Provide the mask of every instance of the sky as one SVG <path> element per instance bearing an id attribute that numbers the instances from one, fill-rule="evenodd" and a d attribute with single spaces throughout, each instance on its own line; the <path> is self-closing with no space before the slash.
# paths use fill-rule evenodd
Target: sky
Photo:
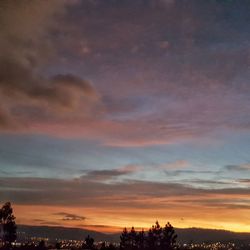
<path id="1" fill-rule="evenodd" d="M 1 0 L 0 8 L 0 202 L 12 201 L 17 224 L 62 226 L 87 228 L 107 232 L 119 230 L 123 227 L 149 228 L 157 219 L 162 225 L 168 221 L 175 227 L 193 227 L 223 229 L 235 231 L 250 232 L 250 20 L 250 2 L 246 0 L 94 0 L 9 1 Z"/>

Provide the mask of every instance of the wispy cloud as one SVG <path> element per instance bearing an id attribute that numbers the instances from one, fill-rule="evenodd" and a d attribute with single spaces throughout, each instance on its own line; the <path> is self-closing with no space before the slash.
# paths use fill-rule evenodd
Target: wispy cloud
<path id="1" fill-rule="evenodd" d="M 106 181 L 114 179 L 121 176 L 131 175 L 131 174 L 135 173 L 143 167 L 136 165 L 127 165 L 125 166 L 120 168 L 114 169 L 96 170 L 87 170 L 83 171 L 86 172 L 84 176 L 83 174 L 80 179 L 91 181 Z"/>
<path id="2" fill-rule="evenodd" d="M 250 179 L 239 179 L 238 181 L 243 183 L 250 184 Z"/>
<path id="3" fill-rule="evenodd" d="M 82 221 L 86 219 L 86 217 L 74 214 L 62 212 L 57 212 L 59 213 L 54 213 L 53 215 L 62 217 L 61 218 L 61 220 L 66 221 Z"/>
<path id="4" fill-rule="evenodd" d="M 191 185 L 187 185 L 178 183 L 166 183 L 143 181 L 136 181 L 117 182 L 112 184 L 100 182 L 93 182 L 90 180 L 85 179 L 84 181 L 80 179 L 66 180 L 35 178 L 3 178 L 0 180 L 1 186 L 6 192 L 1 193 L 1 200 L 12 200 L 16 203 L 23 204 L 28 204 L 31 202 L 34 204 L 54 205 L 58 204 L 87 205 L 109 204 L 122 205 L 122 201 L 132 202 L 137 196 L 136 200 L 141 198 L 143 199 L 164 197 L 167 203 L 167 198 L 180 197 L 187 197 L 191 196 L 204 197 L 212 195 L 220 195 L 225 197 L 244 196 L 249 195 L 250 190 L 246 188 L 224 188 L 214 189 L 196 188 Z M 88 200 L 87 204 L 84 203 Z"/>
<path id="5" fill-rule="evenodd" d="M 246 171 L 250 171 L 250 164 L 246 163 L 248 164 L 234 165 L 229 165 L 225 166 L 225 169 L 229 171 L 237 171 L 239 172 L 244 171 L 242 172 Z"/>

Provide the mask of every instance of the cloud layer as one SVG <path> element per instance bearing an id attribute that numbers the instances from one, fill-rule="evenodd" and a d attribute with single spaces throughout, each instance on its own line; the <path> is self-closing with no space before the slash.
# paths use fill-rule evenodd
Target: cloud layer
<path id="1" fill-rule="evenodd" d="M 246 12 L 250 5 L 245 2 L 241 5 L 235 4 L 242 16 L 234 16 L 232 3 L 225 4 L 217 2 L 201 3 L 190 1 L 188 11 L 184 11 L 185 2 L 169 1 L 155 1 L 155 3 L 115 3 L 98 1 L 94 3 L 90 1 L 80 2 L 55 1 L 51 4 L 41 1 L 34 2 L 30 1 L 22 3 L 2 1 L 1 16 L 5 27 L 1 35 L 0 49 L 2 50 L 0 80 L 0 91 L 2 103 L 0 109 L 0 122 L 2 130 L 19 130 L 23 132 L 42 133 L 64 136 L 100 139 L 104 144 L 122 146 L 134 146 L 162 144 L 178 140 L 203 136 L 222 129 L 233 130 L 249 130 L 249 120 L 245 114 L 249 114 L 249 86 L 247 82 L 249 71 L 247 66 L 249 61 L 247 40 L 249 36 L 244 27 Z M 227 13 L 234 17 L 226 20 Z"/>

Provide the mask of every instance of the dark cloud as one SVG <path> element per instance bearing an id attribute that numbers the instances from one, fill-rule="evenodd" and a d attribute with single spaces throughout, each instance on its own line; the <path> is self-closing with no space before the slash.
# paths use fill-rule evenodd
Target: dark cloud
<path id="1" fill-rule="evenodd" d="M 76 92 L 80 92 L 83 97 L 90 96 L 94 96 L 95 92 L 92 86 L 87 82 L 78 77 L 69 74 L 63 75 L 56 75 L 51 79 L 44 79 L 33 73 L 31 68 L 24 66 L 14 62 L 10 62 L 2 61 L 0 64 L 1 71 L 0 72 L 0 89 L 2 93 L 5 97 L 14 98 L 20 99 L 20 102 L 25 102 L 26 106 L 30 105 L 43 104 L 43 105 L 47 104 L 51 106 L 51 109 L 55 104 L 59 107 L 74 108 L 75 97 L 77 97 Z"/>
<path id="2" fill-rule="evenodd" d="M 245 172 L 246 171 L 250 171 L 250 164 L 246 163 L 248 164 L 234 165 L 229 165 L 225 166 L 225 170 L 230 171 L 237 171 L 241 172 L 241 171 Z"/>
<path id="3" fill-rule="evenodd" d="M 81 177 L 81 179 L 85 179 L 91 181 L 106 181 L 114 179 L 114 181 L 116 177 L 129 175 L 134 173 L 138 171 L 140 167 L 135 165 L 128 165 L 126 166 L 121 168 L 115 169 L 99 170 L 83 171 L 87 173 Z"/>
<path id="4" fill-rule="evenodd" d="M 76 76 L 69 74 L 62 75 L 62 74 L 53 76 L 52 78 L 46 79 L 34 73 L 32 68 L 28 67 L 12 62 L 1 61 L 0 64 L 0 95 L 1 95 L 7 111 L 5 115 L 1 111 L 1 122 L 2 126 L 5 125 L 13 123 L 14 121 L 21 126 L 23 122 L 39 117 L 43 120 L 56 120 L 61 117 L 67 116 L 67 113 L 78 112 L 79 106 L 84 105 L 83 111 L 85 111 L 80 117 L 84 116 L 86 113 L 90 112 L 91 108 L 95 106 L 98 101 L 98 96 L 95 90 L 90 83 Z"/>
<path id="5" fill-rule="evenodd" d="M 219 173 L 217 171 L 209 170 L 190 170 L 186 169 L 188 170 L 171 170 L 173 171 L 166 170 L 164 171 L 166 175 L 171 176 L 188 175 L 201 175 L 199 174 L 206 175 L 215 174 Z"/>
<path id="6" fill-rule="evenodd" d="M 77 215 L 75 214 L 67 213 L 63 212 L 60 212 L 52 214 L 54 215 L 63 217 L 61 219 L 61 220 L 66 221 L 82 221 L 86 219 L 86 217 Z"/>
<path id="7" fill-rule="evenodd" d="M 238 181 L 242 183 L 250 184 L 250 179 L 239 179 Z"/>
<path id="8" fill-rule="evenodd" d="M 52 80 L 56 83 L 56 85 L 70 87 L 74 88 L 74 87 L 80 90 L 84 90 L 88 95 L 94 95 L 96 94 L 94 89 L 93 88 L 89 83 L 85 81 L 80 78 L 70 74 L 65 75 L 59 74 L 55 76 L 54 76 Z"/>
<path id="9" fill-rule="evenodd" d="M 107 225 L 102 225 L 98 224 L 96 225 L 92 224 L 94 225 L 82 224 L 84 225 L 79 225 L 85 227 L 102 228 L 108 228 L 112 229 L 115 227 Z"/>
<path id="10" fill-rule="evenodd" d="M 1 108 L 0 106 L 0 129 L 6 129 L 10 127 L 11 125 L 11 119 L 8 113 L 2 109 Z"/>
<path id="11" fill-rule="evenodd" d="M 41 219 L 35 219 L 33 220 L 35 223 L 39 223 L 41 225 L 60 225 L 62 224 L 54 221 L 52 221 Z"/>
<path id="12" fill-rule="evenodd" d="M 230 184 L 231 186 L 231 182 L 223 181 L 210 180 L 204 179 L 192 179 L 194 180 L 190 180 L 190 182 L 200 184 L 210 184 L 214 185 L 212 184 L 219 185 L 226 185 Z"/>
<path id="13" fill-rule="evenodd" d="M 166 207 L 174 200 L 180 199 L 183 203 L 196 198 L 198 202 L 213 196 L 219 196 L 223 200 L 249 196 L 250 190 L 246 188 L 214 188 L 209 189 L 201 188 L 197 188 L 191 185 L 186 185 L 178 183 L 163 183 L 143 181 L 131 181 L 111 183 L 94 182 L 80 179 L 68 180 L 49 179 L 37 178 L 2 178 L 0 181 L 0 188 L 5 191 L 0 193 L 0 200 L 10 200 L 17 204 L 55 205 L 76 206 L 84 205 L 86 207 L 106 207 L 137 208 L 141 207 L 151 209 L 157 204 L 157 206 Z M 163 199 L 162 203 L 158 204 L 157 199 Z"/>
<path id="14" fill-rule="evenodd" d="M 204 205 L 204 206 L 212 208 L 216 208 L 233 209 L 231 210 L 238 209 L 249 209 L 250 207 L 249 202 L 247 198 L 245 199 L 230 198 L 228 199 L 214 198 L 210 198 L 204 197 L 204 199 L 192 199 L 192 198 L 187 201 L 188 203 Z M 175 201 L 182 202 L 182 200 L 181 200 L 177 200 Z"/>
<path id="15" fill-rule="evenodd" d="M 85 113 L 92 112 L 90 110 L 98 101 L 98 97 L 95 89 L 90 83 L 75 75 L 66 73 L 60 74 L 55 73 L 53 74 L 44 73 L 43 68 L 48 66 L 50 60 L 56 60 L 57 47 L 53 42 L 53 33 L 60 29 L 60 18 L 70 3 L 65 3 L 68 1 L 56 1 L 51 3 L 40 1 L 35 2 L 31 1 L 26 1 L 22 2 L 16 1 L 2 1 L 0 5 L 1 20 L 4 27 L 3 27 L 0 38 L 0 49 L 1 53 L 0 66 L 0 96 L 4 109 L 0 109 L 0 127 L 3 128 L 15 129 L 25 127 L 31 121 L 38 120 L 42 121 L 55 120 L 68 114 L 77 113 L 77 115 L 83 117 Z M 79 105 L 85 106 L 82 109 L 83 115 L 79 115 Z"/>

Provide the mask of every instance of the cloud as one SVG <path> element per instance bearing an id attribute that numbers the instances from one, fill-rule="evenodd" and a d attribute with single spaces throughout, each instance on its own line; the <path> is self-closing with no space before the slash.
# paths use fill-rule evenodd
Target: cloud
<path id="1" fill-rule="evenodd" d="M 224 199 L 228 199 L 234 197 L 245 197 L 249 195 L 250 190 L 246 188 L 222 188 L 214 189 L 197 188 L 190 185 L 186 185 L 178 183 L 164 183 L 144 181 L 126 181 L 113 183 L 93 182 L 91 180 L 81 179 L 66 180 L 38 178 L 0 178 L 0 187 L 5 191 L 1 193 L 0 200 L 10 200 L 17 204 L 63 205 L 79 206 L 82 205 L 90 207 L 99 205 L 110 207 L 125 207 L 130 205 L 136 207 L 137 203 L 146 208 L 155 206 L 158 199 L 163 199 L 162 206 L 167 206 L 168 201 L 178 198 L 185 200 L 191 197 L 197 197 L 197 199 L 202 200 L 208 197 L 220 197 Z M 153 202 L 148 204 L 144 202 L 150 200 Z"/>
<path id="2" fill-rule="evenodd" d="M 116 169 L 97 170 L 83 171 L 87 173 L 80 178 L 84 180 L 86 180 L 84 179 L 91 181 L 99 181 L 97 182 L 104 181 L 115 180 L 115 178 L 132 174 L 138 171 L 142 167 L 135 165 L 129 165 Z"/>
<path id="3" fill-rule="evenodd" d="M 11 119 L 8 113 L 0 107 L 0 129 L 4 129 L 2 130 L 9 128 L 11 125 Z"/>
<path id="4" fill-rule="evenodd" d="M 37 105 L 46 108 L 46 104 L 50 109 L 58 108 L 57 112 L 64 108 L 74 109 L 76 105 L 75 103 L 79 103 L 79 97 L 92 98 L 90 97 L 96 98 L 96 94 L 94 88 L 87 82 L 76 76 L 68 74 L 62 75 L 56 75 L 51 78 L 53 79 L 44 79 L 41 77 L 33 74 L 32 69 L 18 64 L 18 63 L 2 61 L 0 64 L 1 69 L 0 74 L 0 90 L 8 105 L 8 99 L 13 98 L 17 99 L 16 103 L 11 103 L 13 109 L 9 108 L 10 113 L 18 104 L 25 106 L 35 106 Z"/>
<path id="5" fill-rule="evenodd" d="M 32 123 L 37 120 L 40 122 L 60 120 L 63 117 L 67 117 L 73 113 L 82 118 L 87 116 L 93 111 L 100 101 L 97 93 L 93 86 L 88 81 L 84 80 L 77 76 L 72 74 L 55 74 L 51 76 L 42 76 L 34 66 L 32 62 L 23 62 L 23 58 L 19 58 L 5 53 L 0 60 L 0 95 L 4 109 L 2 107 L 0 112 L 1 122 L 1 127 L 9 127 L 10 130 L 19 127 L 23 127 L 27 126 L 27 123 Z M 81 107 L 82 114 L 79 113 L 79 107 Z M 19 49 L 14 47 L 14 50 Z"/>
<path id="6" fill-rule="evenodd" d="M 35 1 L 26 0 L 22 2 L 14 0 L 10 2 L 5 0 L 0 3 L 1 8 L 0 8 L 2 27 L 2 32 L 0 38 L 1 62 L 5 61 L 7 63 L 11 62 L 18 66 L 17 73 L 27 75 L 27 66 L 30 66 L 34 71 L 46 61 L 52 58 L 51 56 L 55 54 L 55 47 L 50 42 L 50 32 L 58 28 L 58 18 L 64 13 L 67 3 L 64 1 L 55 0 L 52 4 L 45 1 Z M 20 66 L 24 66 L 24 71 L 20 71 Z M 3 74 L 3 70 L 1 68 L 1 74 Z"/>
<path id="7" fill-rule="evenodd" d="M 95 107 L 99 101 L 98 94 L 92 85 L 87 81 L 71 73 L 58 73 L 49 74 L 44 72 L 42 68 L 47 66 L 50 60 L 58 60 L 56 44 L 52 42 L 53 38 L 53 33 L 60 29 L 61 16 L 65 13 L 67 5 L 75 4 L 67 1 L 56 1 L 52 3 L 41 1 L 26 1 L 22 2 L 16 1 L 2 1 L 0 11 L 1 15 L 1 19 L 4 25 L 0 39 L 0 49 L 1 53 L 0 66 L 0 96 L 2 104 L 0 111 L 0 128 L 9 130 L 24 129 L 35 121 L 43 122 L 48 121 L 57 121 L 76 114 L 83 119 L 94 111 Z M 81 107 L 81 116 L 78 108 Z"/>
<path id="8" fill-rule="evenodd" d="M 80 226 L 87 227 L 93 228 L 91 227 L 98 228 L 108 228 L 113 229 L 114 227 L 113 226 L 105 225 L 99 225 L 101 224 L 96 225 L 92 225 L 91 225 L 84 224 Z M 120 229 L 119 226 L 118 228 Z"/>
<path id="9" fill-rule="evenodd" d="M 63 224 L 53 221 L 52 221 L 41 219 L 35 219 L 33 220 L 36 224 L 37 223 L 40 225 L 61 225 Z"/>
<path id="10" fill-rule="evenodd" d="M 140 2 L 125 2 L 123 7 L 118 3 L 81 1 L 54 1 L 50 4 L 46 1 L 1 1 L 1 14 L 4 28 L 1 33 L 0 44 L 1 55 L 0 66 L 0 96 L 2 103 L 0 111 L 0 129 L 28 133 L 51 134 L 55 136 L 80 138 L 98 140 L 104 145 L 126 147 L 139 147 L 164 144 L 207 136 L 219 130 L 249 130 L 249 123 L 249 86 L 246 81 L 249 77 L 248 60 L 248 45 L 244 41 L 249 40 L 249 32 L 244 28 L 249 4 L 236 5 L 243 17 L 235 20 L 235 14 L 229 15 L 233 10 L 223 9 L 220 4 L 211 2 L 199 4 L 192 0 L 188 7 L 190 11 L 182 11 L 187 2 L 180 3 L 172 0 L 162 0 L 144 4 Z M 225 21 L 223 16 L 231 16 L 232 19 Z M 209 13 L 216 13 L 212 17 Z M 166 7 L 162 9 L 163 2 Z"/>
<path id="11" fill-rule="evenodd" d="M 60 216 L 63 218 L 60 220 L 67 221 L 82 221 L 86 219 L 86 217 L 77 215 L 75 214 L 68 213 L 62 212 L 57 212 L 59 213 L 55 213 L 52 215 Z"/>
<path id="12" fill-rule="evenodd" d="M 237 171 L 239 172 L 244 171 L 242 172 L 246 171 L 249 171 L 250 169 L 250 164 L 246 163 L 247 164 L 235 165 L 229 165 L 225 166 L 225 169 L 228 171 Z"/>
<path id="13" fill-rule="evenodd" d="M 185 170 L 175 170 L 171 171 L 169 170 L 165 170 L 165 174 L 169 176 L 173 176 L 186 175 L 192 175 L 192 176 L 197 174 L 198 175 L 202 174 L 203 175 L 215 174 L 219 172 L 215 171 L 209 170 L 192 170 L 189 169 Z"/>
<path id="14" fill-rule="evenodd" d="M 236 197 L 233 199 L 228 199 L 214 198 L 210 197 L 212 198 L 196 199 L 191 199 L 187 201 L 187 202 L 195 204 L 201 204 L 207 207 L 214 208 L 221 208 L 234 210 L 241 209 L 248 209 L 250 208 L 249 201 L 246 197 L 245 199 L 243 198 L 237 199 Z"/>
<path id="15" fill-rule="evenodd" d="M 204 179 L 190 179 L 192 180 L 188 180 L 192 183 L 203 184 L 203 185 L 205 184 L 218 185 L 216 186 L 221 185 L 225 186 L 226 185 L 231 186 L 232 184 L 232 182 L 230 181 L 220 181 Z"/>
<path id="16" fill-rule="evenodd" d="M 250 184 L 250 179 L 239 179 L 238 181 L 242 183 Z"/>

